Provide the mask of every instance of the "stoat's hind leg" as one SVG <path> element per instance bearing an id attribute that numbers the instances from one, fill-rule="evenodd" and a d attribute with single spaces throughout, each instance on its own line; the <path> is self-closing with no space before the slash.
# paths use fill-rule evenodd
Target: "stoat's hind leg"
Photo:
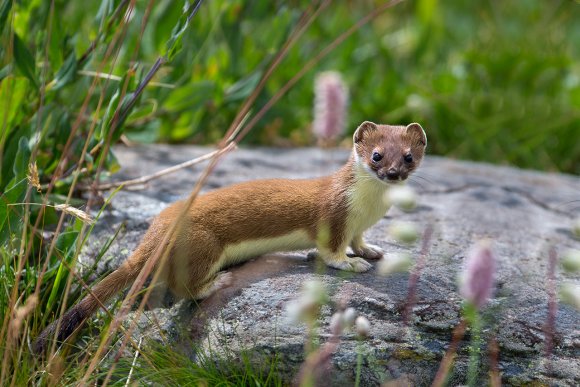
<path id="1" fill-rule="evenodd" d="M 220 259 L 223 252 L 223 248 L 213 233 L 202 229 L 188 228 L 184 227 L 187 231 L 187 235 L 183 235 L 177 239 L 180 243 L 175 244 L 168 262 L 167 282 L 173 293 L 184 298 L 195 299 L 205 298 L 209 291 L 212 283 L 216 277 L 216 273 L 220 270 Z"/>

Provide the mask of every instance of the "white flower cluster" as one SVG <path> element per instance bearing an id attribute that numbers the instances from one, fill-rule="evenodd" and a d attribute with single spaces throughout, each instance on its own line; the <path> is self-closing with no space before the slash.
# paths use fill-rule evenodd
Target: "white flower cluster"
<path id="1" fill-rule="evenodd" d="M 304 283 L 300 297 L 296 300 L 289 302 L 286 306 L 286 311 L 288 316 L 292 322 L 308 321 L 316 319 L 319 307 L 328 301 L 328 296 L 325 285 L 320 280 L 309 280 Z"/>
<path id="2" fill-rule="evenodd" d="M 412 211 L 416 207 L 417 203 L 417 197 L 413 189 L 406 185 L 393 185 L 386 191 L 384 199 L 386 203 L 390 205 L 394 205 L 404 211 Z"/>
<path id="3" fill-rule="evenodd" d="M 333 314 L 330 323 L 330 329 L 333 334 L 338 336 L 344 332 L 353 329 L 361 337 L 367 337 L 370 332 L 370 323 L 368 319 L 361 315 L 357 316 L 357 312 L 354 308 L 350 307 L 343 311 L 339 311 Z"/>

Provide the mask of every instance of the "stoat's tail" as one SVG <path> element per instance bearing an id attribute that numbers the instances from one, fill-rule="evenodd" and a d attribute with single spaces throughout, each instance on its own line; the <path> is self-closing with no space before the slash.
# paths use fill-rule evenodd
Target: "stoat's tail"
<path id="1" fill-rule="evenodd" d="M 115 294 L 124 289 L 137 278 L 143 265 L 144 260 L 134 255 L 127 260 L 116 270 L 107 276 L 93 288 L 91 294 L 89 294 L 73 307 L 66 312 L 59 320 L 53 322 L 41 332 L 34 342 L 32 350 L 37 354 L 43 354 L 48 348 L 51 340 L 55 339 L 60 342 L 66 339 L 94 313 Z M 58 334 L 54 334 L 58 324 Z"/>

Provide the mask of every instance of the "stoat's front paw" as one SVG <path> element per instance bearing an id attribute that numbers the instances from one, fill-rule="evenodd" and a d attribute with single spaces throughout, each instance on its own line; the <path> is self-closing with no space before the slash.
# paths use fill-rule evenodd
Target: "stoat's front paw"
<path id="1" fill-rule="evenodd" d="M 343 260 L 337 261 L 331 261 L 327 262 L 327 265 L 334 268 L 347 271 L 358 272 L 366 272 L 372 268 L 372 264 L 368 263 L 368 262 L 361 258 L 357 257 L 351 258 L 347 257 Z"/>
<path id="2" fill-rule="evenodd" d="M 376 260 L 382 258 L 384 253 L 382 249 L 379 247 L 375 245 L 365 245 L 360 247 L 352 250 L 355 256 L 360 257 L 367 259 Z"/>

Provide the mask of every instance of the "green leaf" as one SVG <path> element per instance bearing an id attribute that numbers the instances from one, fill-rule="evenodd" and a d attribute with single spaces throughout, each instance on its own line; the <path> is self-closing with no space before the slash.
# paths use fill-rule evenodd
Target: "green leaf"
<path id="1" fill-rule="evenodd" d="M 1 84 L 2 80 L 12 73 L 12 64 L 8 64 L 1 69 L 0 70 L 0 82 Z M 0 100 L 4 101 L 1 99 L 0 99 Z"/>
<path id="2" fill-rule="evenodd" d="M 1 166 L 0 187 L 0 191 L 5 189 L 7 183 L 11 180 L 14 175 L 13 171 L 14 161 L 19 148 L 18 144 L 21 137 L 26 136 L 29 132 L 29 126 L 17 126 L 10 129 L 8 137 L 4 145 L 4 151 Z"/>
<path id="3" fill-rule="evenodd" d="M 57 299 L 61 298 L 64 285 L 67 276 L 69 272 L 68 268 L 72 263 L 71 261 L 75 254 L 74 254 L 76 247 L 76 243 L 78 235 L 78 231 L 69 231 L 59 234 L 56 243 L 56 248 L 63 256 L 56 276 L 53 282 L 53 286 L 47 304 L 47 310 L 50 311 L 54 305 Z"/>
<path id="4" fill-rule="evenodd" d="M 187 28 L 187 17 L 183 13 L 178 22 L 175 26 L 172 31 L 172 35 L 166 44 L 166 50 L 165 57 L 170 61 L 174 58 L 176 54 L 180 51 L 182 46 L 181 42 L 183 35 Z"/>
<path id="5" fill-rule="evenodd" d="M 194 110 L 200 108 L 203 103 L 214 98 L 217 87 L 214 81 L 205 80 L 188 84 L 172 91 L 169 97 L 163 106 L 164 109 L 175 112 L 179 112 L 185 110 Z"/>
<path id="6" fill-rule="evenodd" d="M 262 71 L 258 71 L 240 80 L 226 90 L 226 95 L 223 102 L 232 102 L 242 100 L 246 98 L 251 94 L 258 84 L 260 80 L 262 75 Z"/>
<path id="7" fill-rule="evenodd" d="M 15 123 L 15 119 L 26 105 L 24 101 L 27 95 L 27 88 L 29 81 L 23 77 L 8 76 L 3 82 L 0 82 L 0 108 L 0 117 L 3 117 L 0 121 L 3 125 L 6 121 L 6 126 L 10 132 Z"/>
<path id="8" fill-rule="evenodd" d="M 14 59 L 16 63 L 16 66 L 21 73 L 25 76 L 38 88 L 38 84 L 35 73 L 35 62 L 34 58 L 29 50 L 24 43 L 16 33 L 14 33 L 13 48 L 14 46 Z"/>
<path id="9" fill-rule="evenodd" d="M 9 242 L 10 234 L 16 234 L 18 235 L 22 225 L 22 206 L 10 205 L 11 204 L 19 203 L 23 201 L 26 193 L 27 185 L 27 179 L 22 179 L 18 180 L 14 178 L 8 183 L 6 191 L 0 196 L 0 239 L 1 243 Z"/>
<path id="10" fill-rule="evenodd" d="M 74 52 L 71 52 L 57 73 L 53 82 L 55 83 L 51 90 L 57 90 L 73 81 L 76 78 L 78 63 Z"/>
<path id="11" fill-rule="evenodd" d="M 13 165 L 13 171 L 14 175 L 17 179 L 21 179 L 26 177 L 28 172 L 28 166 L 30 161 L 31 153 L 28 143 L 28 139 L 25 137 L 21 137 L 18 144 L 18 150 Z"/>
<path id="12" fill-rule="evenodd" d="M 0 4 L 0 32 L 1 34 L 3 30 L 7 19 L 11 9 L 13 1 L 11 0 L 3 0 Z"/>
<path id="13" fill-rule="evenodd" d="M 110 120 L 111 120 L 115 111 L 120 96 L 120 92 L 121 91 L 117 90 L 110 100 L 104 115 L 101 120 L 101 124 L 99 130 L 95 131 L 95 138 L 98 140 L 103 141 L 106 139 L 110 124 Z"/>
<path id="14" fill-rule="evenodd" d="M 184 7 L 182 15 L 175 26 L 172 31 L 172 35 L 167 42 L 166 47 L 166 51 L 165 56 L 168 61 L 171 61 L 175 56 L 182 48 L 182 40 L 183 36 L 186 31 L 189 24 L 189 18 L 194 14 L 201 4 L 201 0 L 199 0 L 192 4 L 188 7 Z"/>
<path id="15" fill-rule="evenodd" d="M 102 0 L 98 11 L 96 17 L 97 22 L 98 20 L 99 26 L 99 31 L 102 31 L 106 22 L 106 20 L 111 13 L 113 12 L 114 8 L 114 1 L 112 0 Z"/>

